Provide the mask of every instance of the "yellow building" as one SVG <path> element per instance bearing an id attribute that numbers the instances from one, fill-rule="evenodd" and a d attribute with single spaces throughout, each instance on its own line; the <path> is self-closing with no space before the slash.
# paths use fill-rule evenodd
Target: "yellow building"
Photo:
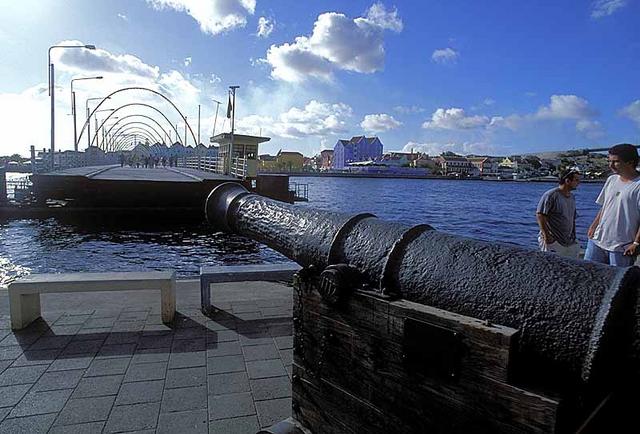
<path id="1" fill-rule="evenodd" d="M 294 172 L 302 171 L 304 163 L 304 156 L 300 152 L 290 151 L 279 151 L 276 157 L 276 166 L 279 171 Z"/>

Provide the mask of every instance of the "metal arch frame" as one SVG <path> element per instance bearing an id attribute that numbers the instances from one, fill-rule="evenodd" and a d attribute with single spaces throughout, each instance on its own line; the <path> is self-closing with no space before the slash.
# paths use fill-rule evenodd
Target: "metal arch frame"
<path id="1" fill-rule="evenodd" d="M 135 126 L 131 126 L 122 131 L 121 136 L 114 143 L 114 150 L 120 142 L 124 139 L 130 136 L 135 134 L 137 136 L 143 137 L 151 142 L 156 140 L 151 132 L 140 127 Z"/>
<path id="2" fill-rule="evenodd" d="M 97 137 L 98 131 L 105 126 L 104 125 L 110 117 L 120 110 L 127 107 L 134 106 L 141 106 L 145 107 L 150 108 L 161 114 L 163 117 L 169 124 L 176 133 L 177 138 L 182 144 L 182 138 L 179 133 L 177 129 L 167 117 L 164 113 L 155 107 L 149 104 L 143 103 L 133 102 L 135 103 L 130 103 L 124 104 L 115 109 L 105 118 L 100 126 L 96 130 L 94 134 L 93 140 L 91 142 L 92 146 Z"/>
<path id="3" fill-rule="evenodd" d="M 122 121 L 128 118 L 135 117 L 140 117 L 153 121 L 162 131 L 169 140 L 170 142 L 170 139 L 168 131 L 154 118 L 153 117 L 142 114 L 132 114 L 127 116 L 119 117 L 118 120 L 106 131 L 105 135 L 109 135 L 112 129 Z"/>
<path id="4" fill-rule="evenodd" d="M 142 125 L 150 129 L 157 137 L 153 139 L 159 142 L 157 143 L 163 143 L 163 139 L 161 134 L 151 125 L 143 121 L 132 121 L 121 124 L 112 137 L 108 140 L 103 150 L 107 152 L 111 150 L 109 146 L 118 135 L 121 129 L 127 126 L 134 125 Z"/>
<path id="5" fill-rule="evenodd" d="M 128 147 L 136 143 L 136 140 L 138 140 L 141 138 L 145 138 L 147 137 L 141 134 L 136 134 L 139 138 L 128 137 L 122 140 L 122 141 L 114 151 L 114 152 L 131 151 L 136 148 L 127 149 L 127 146 Z M 134 135 L 133 133 L 132 136 Z"/>
<path id="6" fill-rule="evenodd" d="M 126 137 L 120 140 L 122 141 L 117 145 L 119 146 L 114 148 L 114 152 L 131 151 L 131 149 L 125 149 L 125 148 L 133 143 L 136 139 L 132 137 Z M 133 133 L 132 136 L 134 135 Z"/>
<path id="7" fill-rule="evenodd" d="M 144 129 L 139 126 L 127 126 L 121 133 L 122 137 L 114 142 L 114 149 L 119 143 L 123 138 L 127 138 L 129 134 L 124 134 L 126 133 L 139 135 L 152 142 L 156 140 L 154 136 L 151 131 Z"/>
<path id="8" fill-rule="evenodd" d="M 190 125 L 183 114 L 171 100 L 167 97 L 161 93 L 152 89 L 147 88 L 143 87 L 126 87 L 117 90 L 104 97 L 100 102 L 94 109 L 90 114 L 83 125 L 80 135 L 77 140 L 77 144 L 79 144 L 81 138 L 91 118 L 104 102 L 112 96 L 118 93 L 127 91 L 138 90 L 142 90 L 147 91 L 159 96 L 169 103 L 180 115 L 183 120 L 191 133 L 191 134 L 196 147 L 198 144 L 195 136 Z M 186 145 L 186 139 L 185 142 Z"/>

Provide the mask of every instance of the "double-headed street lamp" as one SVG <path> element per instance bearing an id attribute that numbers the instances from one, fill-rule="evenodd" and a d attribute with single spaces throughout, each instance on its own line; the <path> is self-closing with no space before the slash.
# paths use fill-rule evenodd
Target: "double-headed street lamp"
<path id="1" fill-rule="evenodd" d="M 74 142 L 74 149 L 77 153 L 78 149 L 78 146 L 76 118 L 76 104 L 75 93 L 73 90 L 73 85 L 74 81 L 86 80 L 97 79 L 103 79 L 103 76 L 96 76 L 94 77 L 83 77 L 75 78 L 71 80 L 71 104 L 73 120 Z"/>
<path id="2" fill-rule="evenodd" d="M 51 60 L 51 50 L 55 48 L 81 48 L 95 50 L 95 45 L 88 44 L 86 45 L 56 45 L 49 47 L 48 52 L 48 92 L 49 90 L 51 109 L 50 107 L 51 123 L 51 168 L 54 169 L 55 141 L 55 113 L 54 109 L 55 79 L 54 66 Z"/>
<path id="3" fill-rule="evenodd" d="M 91 145 L 90 122 L 90 118 L 89 101 L 98 100 L 104 100 L 105 98 L 103 97 L 94 97 L 90 98 L 87 98 L 86 101 L 85 105 L 86 109 L 86 117 L 87 135 L 88 149 Z M 105 97 L 107 98 L 105 99 L 110 99 L 110 97 Z"/>

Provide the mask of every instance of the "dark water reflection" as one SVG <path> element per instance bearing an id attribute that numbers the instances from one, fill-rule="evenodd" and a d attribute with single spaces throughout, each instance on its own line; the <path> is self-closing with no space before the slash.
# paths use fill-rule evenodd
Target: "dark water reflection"
<path id="1" fill-rule="evenodd" d="M 0 221 L 0 284 L 5 285 L 16 277 L 34 272 L 120 271 L 172 268 L 182 277 L 196 276 L 202 265 L 271 263 L 288 261 L 282 255 L 243 237 L 217 233 L 203 223 L 170 224 L 153 221 L 136 220 L 75 222 L 50 219 Z M 538 199 L 553 184 L 430 180 L 320 178 L 299 178 L 291 180 L 309 184 L 310 203 L 298 205 L 351 213 L 371 212 L 384 219 L 410 224 L 427 223 L 439 230 L 480 239 L 511 243 L 536 249 L 537 228 L 534 215 Z M 594 202 L 602 184 L 582 184 L 576 193 L 578 213 L 578 237 L 584 247 L 587 228 L 598 210 Z"/>

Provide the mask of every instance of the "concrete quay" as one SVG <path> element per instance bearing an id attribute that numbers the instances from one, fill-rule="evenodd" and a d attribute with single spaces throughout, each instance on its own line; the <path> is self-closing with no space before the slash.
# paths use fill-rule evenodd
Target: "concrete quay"
<path id="1" fill-rule="evenodd" d="M 291 416 L 291 374 L 293 354 L 292 319 L 292 288 L 283 284 L 264 282 L 239 282 L 212 285 L 212 303 L 218 310 L 209 317 L 200 312 L 199 280 L 178 281 L 176 320 L 168 326 L 161 323 L 158 291 L 138 291 L 42 294 L 42 318 L 21 331 L 13 332 L 10 327 L 8 295 L 6 289 L 0 289 L 0 433 L 114 433 L 118 432 L 171 433 L 251 433 Z"/>

